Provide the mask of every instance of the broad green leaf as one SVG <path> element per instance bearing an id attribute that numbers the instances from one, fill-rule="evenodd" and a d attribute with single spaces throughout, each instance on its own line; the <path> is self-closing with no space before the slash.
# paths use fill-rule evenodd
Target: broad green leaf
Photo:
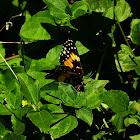
<path id="1" fill-rule="evenodd" d="M 71 10 L 73 18 L 74 19 L 86 14 L 88 9 L 87 4 L 85 2 L 81 1 L 78 1 L 76 2 L 72 5 Z"/>
<path id="2" fill-rule="evenodd" d="M 41 97 L 42 98 L 47 101 L 54 104 L 58 104 L 62 103 L 62 101 L 54 96 L 47 94 L 47 91 L 41 91 L 40 95 Z M 48 84 L 48 86 L 49 86 L 49 85 Z"/>
<path id="3" fill-rule="evenodd" d="M 69 114 L 65 113 L 61 107 L 53 104 L 48 104 L 47 106 L 47 110 L 48 108 L 51 112 L 52 114 L 53 112 L 53 118 L 51 122 L 51 125 L 57 122 L 68 115 Z"/>
<path id="4" fill-rule="evenodd" d="M 87 99 L 87 103 L 86 103 L 89 108 L 92 109 L 96 108 L 97 107 L 101 104 L 102 101 L 100 97 L 105 91 L 104 86 L 109 82 L 106 80 L 94 80 L 92 81 L 86 84 L 88 85 L 85 86 L 86 94 L 86 98 L 85 103 Z"/>
<path id="5" fill-rule="evenodd" d="M 3 56 L 4 59 L 5 55 L 5 49 L 4 49 L 2 44 L 0 42 L 0 63 L 5 61 L 2 59 Z M 2 56 L 2 57 L 1 57 L 1 56 Z"/>
<path id="6" fill-rule="evenodd" d="M 30 70 L 26 73 L 29 75 L 33 78 L 39 81 L 39 85 L 41 89 L 44 85 L 45 85 L 50 83 L 54 81 L 53 79 L 45 79 L 45 77 L 46 73 L 35 71 Z"/>
<path id="7" fill-rule="evenodd" d="M 130 136 L 128 137 L 132 140 L 140 140 L 140 134 L 132 136 Z"/>
<path id="8" fill-rule="evenodd" d="M 131 23 L 131 27 L 130 36 L 133 43 L 137 45 L 140 45 L 140 19 L 133 19 Z"/>
<path id="9" fill-rule="evenodd" d="M 76 41 L 76 44 L 75 44 L 77 48 L 79 55 L 82 55 L 88 52 L 90 50 L 84 46 L 80 41 Z"/>
<path id="10" fill-rule="evenodd" d="M 18 83 L 17 79 L 15 78 L 13 74 L 10 70 L 11 69 L 7 69 L 7 70 L 2 72 L 3 76 L 2 74 L 3 78 L 3 80 L 6 87 L 9 91 L 10 91 L 14 90 L 15 86 L 15 83 Z"/>
<path id="11" fill-rule="evenodd" d="M 73 116 L 69 115 L 71 116 L 69 116 L 59 122 L 55 125 L 50 128 L 49 132 L 53 139 L 54 139 L 58 138 L 67 134 L 75 128 L 76 128 L 78 124 L 77 119 Z"/>
<path id="12" fill-rule="evenodd" d="M 20 135 L 24 132 L 25 128 L 25 124 L 18 119 L 17 120 L 17 116 L 16 118 L 12 113 L 11 120 L 12 124 L 12 128 L 14 131 L 14 133 Z"/>
<path id="13" fill-rule="evenodd" d="M 129 96 L 124 92 L 120 90 L 111 90 L 106 92 L 102 95 L 102 99 L 104 102 L 105 103 L 111 108 L 113 112 L 118 113 L 123 112 L 128 110 Z"/>
<path id="14" fill-rule="evenodd" d="M 58 45 L 50 50 L 49 51 L 46 56 L 46 61 L 47 65 L 59 65 L 60 64 L 59 61 L 59 57 L 60 53 L 62 50 L 62 45 Z"/>
<path id="15" fill-rule="evenodd" d="M 127 46 L 123 44 L 121 44 L 121 49 L 123 50 L 118 51 L 118 54 L 113 56 L 115 57 L 115 60 L 116 66 L 118 71 L 121 72 L 121 71 L 126 72 L 131 71 L 129 70 L 134 70 L 139 67 L 134 63 L 130 57 L 131 56 L 132 56 L 131 52 L 129 50 L 128 46 Z M 121 65 L 121 69 L 120 67 Z"/>
<path id="16" fill-rule="evenodd" d="M 60 19 L 64 19 L 68 17 L 68 14 L 71 14 L 68 1 L 66 0 L 43 0 L 46 4 L 49 11 L 52 16 Z"/>
<path id="17" fill-rule="evenodd" d="M 77 118 L 78 118 L 84 121 L 90 125 L 91 126 L 93 121 L 93 117 L 92 110 L 86 107 L 83 107 L 83 108 L 76 110 L 76 114 Z"/>
<path id="18" fill-rule="evenodd" d="M 21 93 L 19 84 L 15 83 L 15 87 L 14 90 L 10 91 L 7 91 L 6 94 L 6 100 L 8 104 L 9 105 L 13 107 L 15 109 L 21 106 L 22 100 L 22 93 Z"/>
<path id="19" fill-rule="evenodd" d="M 82 0 L 87 3 L 87 4 L 91 10 L 92 11 L 100 13 L 98 12 L 104 12 L 105 11 L 113 5 L 112 1 L 110 0 Z"/>
<path id="20" fill-rule="evenodd" d="M 0 105 L 0 115 L 11 115 L 12 114 L 5 105 L 1 104 Z"/>
<path id="21" fill-rule="evenodd" d="M 26 136 L 20 135 L 17 134 L 17 135 L 14 133 L 10 133 L 6 135 L 2 140 L 26 140 Z"/>
<path id="22" fill-rule="evenodd" d="M 112 7 L 111 7 L 106 11 L 104 11 L 106 12 L 102 15 L 110 19 L 114 19 L 114 15 L 115 17 L 115 19 L 120 22 L 124 21 L 126 19 L 130 16 L 131 12 L 131 8 L 129 4 L 124 0 L 121 0 L 117 1 L 117 3 L 115 7 L 115 15 L 114 14 L 114 8 Z"/>
<path id="23" fill-rule="evenodd" d="M 49 13 L 47 10 L 45 11 L 41 11 L 36 14 L 30 18 L 30 19 L 25 22 L 21 28 L 20 32 L 20 36 L 24 39 L 27 39 L 32 41 L 41 40 L 47 40 L 51 39 L 51 37 L 49 33 L 45 30 L 41 24 L 42 23 L 46 23 L 50 24 L 54 26 L 56 26 L 56 25 L 53 18 Z"/>
<path id="24" fill-rule="evenodd" d="M 76 91 L 74 87 L 68 84 L 63 83 L 59 83 L 59 85 L 58 89 L 61 96 L 61 98 L 65 105 L 70 106 L 77 107 L 76 99 L 77 95 Z"/>
<path id="25" fill-rule="evenodd" d="M 44 110 L 39 111 L 41 112 L 36 112 L 28 113 L 27 116 L 32 122 L 33 124 L 39 128 L 41 132 L 47 133 L 50 127 L 51 122 L 53 118 L 52 117 L 52 113 L 51 115 L 48 111 Z"/>
<path id="26" fill-rule="evenodd" d="M 124 119 L 124 123 L 125 127 L 127 127 L 131 125 L 132 124 L 138 125 L 140 128 L 140 124 L 138 120 L 135 116 L 130 117 L 132 118 L 128 118 L 128 117 Z"/>
<path id="27" fill-rule="evenodd" d="M 35 81 L 30 77 L 27 75 L 23 73 L 22 73 L 18 75 L 21 85 L 21 90 L 24 96 L 27 100 L 27 101 L 32 103 L 36 105 L 38 103 L 39 99 L 39 82 L 37 80 Z"/>

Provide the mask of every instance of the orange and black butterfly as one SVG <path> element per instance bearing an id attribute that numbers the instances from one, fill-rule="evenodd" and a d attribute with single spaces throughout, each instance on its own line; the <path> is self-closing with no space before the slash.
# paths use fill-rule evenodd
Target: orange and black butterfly
<path id="1" fill-rule="evenodd" d="M 47 76 L 46 74 L 46 79 L 54 79 L 60 82 L 69 83 L 73 85 L 75 87 L 76 87 L 83 84 L 82 81 L 83 81 L 82 79 L 84 74 L 80 59 L 77 49 L 75 45 L 75 43 L 73 40 L 69 40 L 67 41 L 63 44 L 63 48 L 61 53 L 60 55 L 59 62 L 62 64 L 59 66 L 49 74 Z"/>

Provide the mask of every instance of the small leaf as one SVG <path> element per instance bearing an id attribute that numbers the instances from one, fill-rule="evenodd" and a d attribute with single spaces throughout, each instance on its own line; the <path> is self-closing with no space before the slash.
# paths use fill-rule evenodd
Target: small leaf
<path id="1" fill-rule="evenodd" d="M 47 53 L 46 60 L 47 65 L 59 65 L 60 64 L 59 61 L 59 57 L 60 53 L 62 50 L 62 45 L 58 45 L 55 47 L 48 51 L 50 52 Z"/>
<path id="2" fill-rule="evenodd" d="M 37 126 L 40 130 L 42 132 L 47 133 L 50 127 L 51 122 L 52 118 L 52 116 L 49 112 L 45 110 L 42 110 L 39 112 L 28 113 L 27 116 L 32 122 L 33 124 Z"/>
<path id="3" fill-rule="evenodd" d="M 131 124 L 138 125 L 140 128 L 140 124 L 136 117 L 131 117 L 133 118 L 125 118 L 124 123 L 125 127 L 127 127 L 131 125 Z"/>
<path id="4" fill-rule="evenodd" d="M 21 90 L 23 94 L 27 100 L 28 101 L 36 105 L 38 103 L 39 99 L 39 83 L 36 79 L 36 81 L 33 81 L 33 79 L 27 75 L 23 73 L 19 74 L 18 76 L 21 83 Z"/>
<path id="5" fill-rule="evenodd" d="M 90 50 L 88 49 L 84 46 L 83 45 L 80 41 L 76 41 L 76 44 L 75 44 L 77 48 L 79 55 L 82 55 L 88 52 Z"/>
<path id="6" fill-rule="evenodd" d="M 67 134 L 75 128 L 76 128 L 78 124 L 77 119 L 73 116 L 69 116 L 67 117 L 55 125 L 50 128 L 49 132 L 51 135 L 53 139 L 54 139 L 58 138 Z"/>
<path id="7" fill-rule="evenodd" d="M 129 99 L 128 95 L 124 92 L 120 90 L 111 90 L 109 91 L 104 93 L 102 96 L 103 101 L 111 108 L 113 112 L 118 113 L 122 112 L 127 111 L 128 107 Z"/>
<path id="8" fill-rule="evenodd" d="M 92 110 L 86 107 L 83 107 L 83 108 L 76 110 L 76 114 L 77 118 L 78 118 L 84 121 L 90 125 L 91 126 L 93 121 L 93 117 Z"/>
<path id="9" fill-rule="evenodd" d="M 123 44 L 121 44 L 121 49 L 123 49 L 118 51 L 118 55 L 114 55 L 115 57 L 115 61 L 117 69 L 119 72 L 124 71 L 122 72 L 127 72 L 131 70 L 134 70 L 139 67 L 134 63 L 130 57 L 131 56 L 132 56 L 131 52 L 129 50 L 128 46 L 127 46 Z M 121 69 L 120 67 L 121 65 Z"/>

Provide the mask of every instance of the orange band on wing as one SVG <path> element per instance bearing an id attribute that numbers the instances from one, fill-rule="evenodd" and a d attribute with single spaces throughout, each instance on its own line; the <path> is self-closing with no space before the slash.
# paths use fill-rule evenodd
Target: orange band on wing
<path id="1" fill-rule="evenodd" d="M 74 62 L 76 60 L 76 56 L 73 52 L 69 54 L 71 55 L 70 56 Z"/>
<path id="2" fill-rule="evenodd" d="M 70 67 L 72 70 L 73 66 L 73 65 L 69 59 L 68 58 L 65 62 L 64 60 L 64 65 Z"/>

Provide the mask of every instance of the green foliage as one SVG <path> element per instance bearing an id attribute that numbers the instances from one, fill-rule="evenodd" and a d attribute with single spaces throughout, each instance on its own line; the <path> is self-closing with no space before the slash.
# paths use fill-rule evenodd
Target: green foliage
<path id="1" fill-rule="evenodd" d="M 55 0 L 25 1 L 14 0 L 10 1 L 6 0 L 1 2 L 0 9 L 1 24 L 6 23 L 0 30 L 1 34 L 0 53 L 0 139 L 5 140 L 48 139 L 73 139 L 80 140 L 89 139 L 93 140 L 102 139 L 140 139 L 140 134 L 131 130 L 140 130 L 140 100 L 139 96 L 140 56 L 140 20 L 138 15 L 139 11 L 139 4 L 138 0 L 134 2 L 129 0 L 81 0 L 77 1 L 67 0 Z M 70 84 L 57 81 L 57 77 L 61 74 L 56 74 L 56 71 L 63 66 L 59 63 L 59 57 L 62 50 L 62 44 L 68 39 L 74 40 L 80 57 L 84 72 L 83 85 L 74 87 Z M 51 75 L 50 79 L 45 79 L 46 74 Z M 66 70 L 63 75 L 67 76 Z M 22 17 L 18 14 L 22 12 Z M 18 40 L 18 46 L 16 43 Z M 8 42 L 6 45 L 4 42 Z"/>

